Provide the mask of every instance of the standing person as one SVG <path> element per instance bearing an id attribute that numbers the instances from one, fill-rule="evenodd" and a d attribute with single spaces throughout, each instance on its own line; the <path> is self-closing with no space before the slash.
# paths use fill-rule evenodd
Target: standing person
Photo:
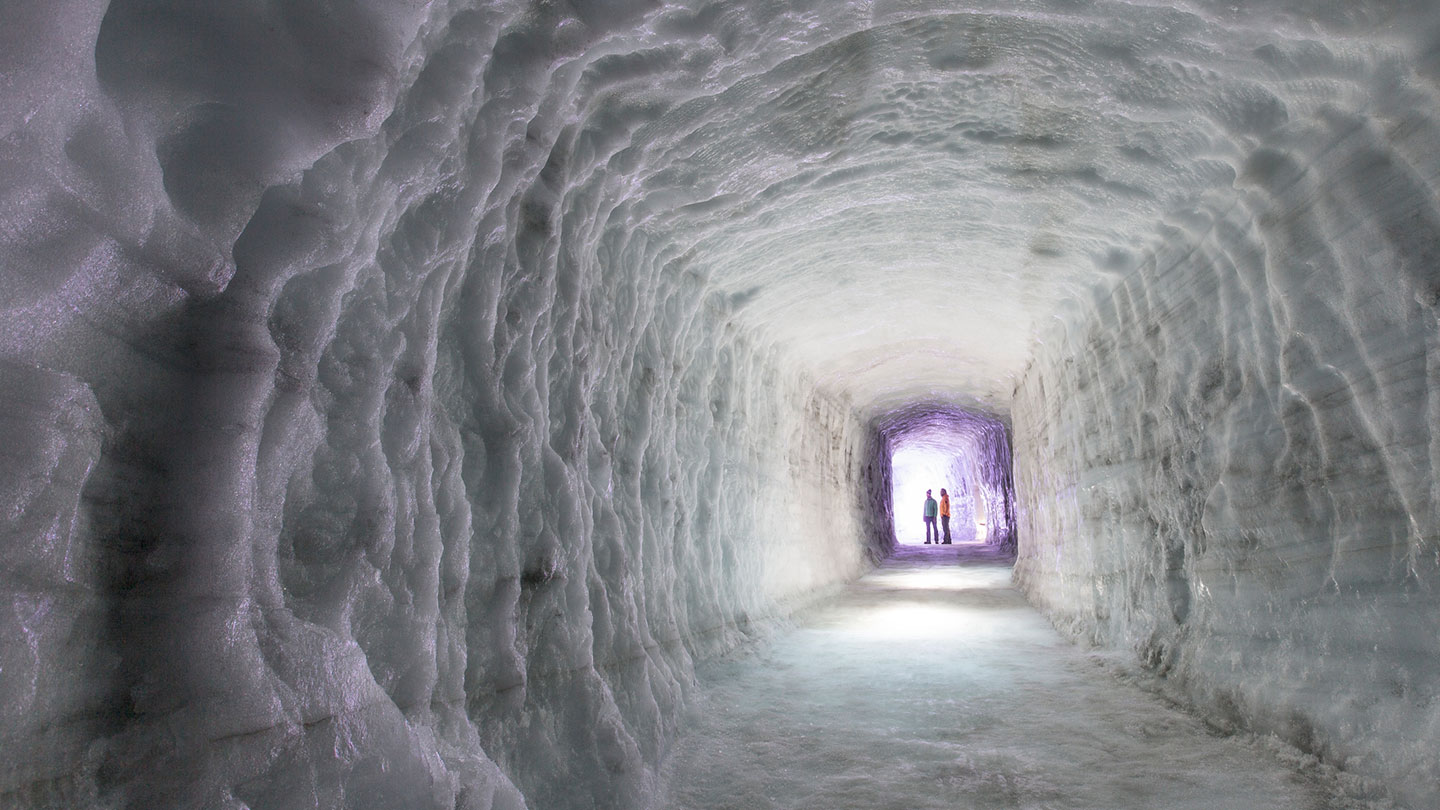
<path id="1" fill-rule="evenodd" d="M 926 500 L 924 506 L 924 518 L 926 529 L 926 535 L 925 544 L 932 544 L 932 533 L 936 544 L 939 542 L 939 533 L 936 525 L 937 503 L 932 496 L 931 490 L 927 490 L 926 495 Z"/>
<path id="2" fill-rule="evenodd" d="M 941 544 L 952 544 L 950 529 L 950 519 L 951 515 L 950 500 L 946 489 L 942 488 L 939 506 L 939 514 L 944 538 Z"/>

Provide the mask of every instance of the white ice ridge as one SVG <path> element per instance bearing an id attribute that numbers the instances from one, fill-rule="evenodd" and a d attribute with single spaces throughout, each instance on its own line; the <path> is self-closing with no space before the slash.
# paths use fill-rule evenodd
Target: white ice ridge
<path id="1" fill-rule="evenodd" d="M 766 620 L 857 576 L 893 546 L 890 453 L 935 414 L 981 448 L 975 480 L 1009 488 L 1006 437 L 1013 439 L 1017 576 L 1028 597 L 1073 634 L 1136 653 L 1217 725 L 1281 736 L 1407 807 L 1432 807 L 1440 777 L 1440 346 L 1440 7 L 1428 0 L 1187 0 L 1172 5 L 1083 0 L 649 2 L 424 0 L 5 0 L 0 11 L 0 807 L 635 808 L 649 801 L 698 660 L 731 648 Z"/>

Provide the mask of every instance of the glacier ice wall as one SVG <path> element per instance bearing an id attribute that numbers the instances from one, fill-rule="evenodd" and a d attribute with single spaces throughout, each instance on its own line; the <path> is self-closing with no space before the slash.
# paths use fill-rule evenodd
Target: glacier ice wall
<path id="1" fill-rule="evenodd" d="M 1431 806 L 1440 768 L 1435 742 L 1440 725 L 1440 521 L 1437 298 L 1440 287 L 1440 136 L 1429 113 L 1394 109 L 1391 123 L 1330 108 L 1273 138 L 1238 165 L 1234 199 L 1164 225 L 1162 241 L 1142 256 L 1118 285 L 1084 302 L 1082 315 L 1054 332 L 1020 386 L 1013 409 L 1023 542 L 1015 576 L 1060 625 L 1094 641 L 1133 649 L 1221 727 L 1269 732 L 1392 791 L 1409 807 Z"/>
<path id="2" fill-rule="evenodd" d="M 873 436 L 844 396 L 782 369 L 775 349 L 734 324 L 735 297 L 709 287 L 630 195 L 626 130 L 654 113 L 602 105 L 604 50 L 582 24 L 522 8 L 413 3 L 7 3 L 4 166 L 5 360 L 1 368 L 6 494 L 0 804 L 27 807 L 640 807 L 697 657 L 716 654 L 748 636 L 755 622 L 865 569 L 887 540 L 864 507 L 867 475 L 879 485 Z"/>
<path id="3" fill-rule="evenodd" d="M 858 572 L 892 543 L 889 459 L 911 413 L 983 414 L 1014 434 L 1016 511 L 992 539 L 1017 543 L 1027 593 L 1075 632 L 1139 651 L 1218 718 L 1282 734 L 1354 772 L 1390 779 L 1411 800 L 1434 781 L 1435 506 L 1432 438 L 1440 12 L 1427 0 L 1190 0 L 1170 6 L 1094 0 L 678 3 L 496 0 L 11 0 L 0 6 L 0 489 L 6 511 L 0 574 L 0 803 L 25 807 L 640 807 L 683 700 L 693 659 L 734 645 L 756 621 Z M 975 435 L 987 488 L 1009 488 L 1004 431 Z"/>

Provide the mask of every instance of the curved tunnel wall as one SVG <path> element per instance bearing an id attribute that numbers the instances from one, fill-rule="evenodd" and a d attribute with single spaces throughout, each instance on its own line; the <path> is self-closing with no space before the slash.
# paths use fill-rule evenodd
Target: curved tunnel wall
<path id="1" fill-rule="evenodd" d="M 1275 735 L 1388 789 L 1416 808 L 1433 802 L 1440 766 L 1434 743 L 1440 723 L 1440 623 L 1434 586 L 1440 579 L 1435 478 L 1440 452 L 1436 403 L 1440 213 L 1435 192 L 1440 176 L 1429 118 L 1417 114 L 1409 125 L 1432 134 L 1412 140 L 1357 116 L 1334 113 L 1251 156 L 1242 169 L 1235 205 L 1210 219 L 1168 224 L 1167 239 L 1112 288 L 1083 303 L 1083 316 L 1052 335 L 1017 391 L 1014 413 L 1022 543 L 1015 576 L 1031 600 L 1078 637 L 1133 650 L 1221 728 L 1248 728 Z"/>
<path id="2" fill-rule="evenodd" d="M 627 219 L 624 172 L 574 173 L 565 155 L 624 148 L 601 128 L 582 133 L 559 114 L 584 76 L 573 70 L 549 84 L 527 69 L 558 49 L 584 47 L 548 18 L 500 30 L 515 10 L 379 5 L 338 18 L 311 4 L 196 9 L 181 3 L 120 2 L 82 9 L 51 30 L 23 18 L 39 41 L 14 52 L 26 68 L 6 155 L 7 208 L 35 214 L 8 233 L 4 395 L 7 509 L 0 794 L 6 806 L 642 807 L 692 673 L 692 660 L 734 647 L 758 622 L 860 573 L 885 549 L 887 529 L 864 509 L 866 479 L 884 486 L 870 431 L 847 401 L 778 366 L 774 350 L 733 324 L 734 298 L 708 289 L 666 239 Z"/>
<path id="3" fill-rule="evenodd" d="M 42 807 L 632 807 L 644 804 L 695 660 L 739 642 L 749 625 L 860 571 L 892 544 L 886 416 L 911 405 L 1006 414 L 1014 429 L 1020 583 L 1073 633 L 1137 652 L 1221 723 L 1273 731 L 1422 805 L 1435 778 L 1435 502 L 1433 480 L 1437 20 L 1429 3 L 1193 3 L 1183 9 L 1101 2 L 835 4 L 470 3 L 17 0 L 0 6 L 0 285 L 0 425 L 4 441 L 0 741 L 0 803 Z"/>

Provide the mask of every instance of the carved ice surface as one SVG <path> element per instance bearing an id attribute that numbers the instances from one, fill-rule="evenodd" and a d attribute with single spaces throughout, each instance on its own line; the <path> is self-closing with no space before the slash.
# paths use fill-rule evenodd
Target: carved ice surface
<path id="1" fill-rule="evenodd" d="M 1018 547 L 1017 583 L 1067 631 L 1139 655 L 1213 723 L 1279 735 L 1413 806 L 1431 805 L 1440 776 L 1440 524 L 1437 305 L 1440 301 L 1440 8 L 1427 0 L 1190 0 L 1170 6 L 1095 0 L 675 3 L 499 0 L 8 0 L 0 6 L 0 408 L 0 805 L 23 807 L 643 807 L 693 681 L 694 666 L 868 568 L 894 544 L 891 455 L 937 418 L 974 442 L 973 491 L 1016 507 L 986 519 L 990 540 Z"/>
<path id="2" fill-rule="evenodd" d="M 1200 718 L 1181 712 L 1140 686 L 1151 679 L 1133 669 L 1125 653 L 1101 653 L 1069 643 L 1013 588 L 1009 555 L 994 546 L 964 543 L 942 547 L 906 546 L 833 598 L 799 614 L 796 622 L 755 655 L 723 658 L 699 666 L 702 689 L 687 708 L 687 724 L 667 759 L 656 809 L 697 810 L 732 807 L 953 810 L 1011 810 L 1015 808 L 1154 808 L 1158 810 L 1353 810 L 1367 806 L 1342 797 L 1329 773 L 1274 739 L 1215 734 Z"/>

